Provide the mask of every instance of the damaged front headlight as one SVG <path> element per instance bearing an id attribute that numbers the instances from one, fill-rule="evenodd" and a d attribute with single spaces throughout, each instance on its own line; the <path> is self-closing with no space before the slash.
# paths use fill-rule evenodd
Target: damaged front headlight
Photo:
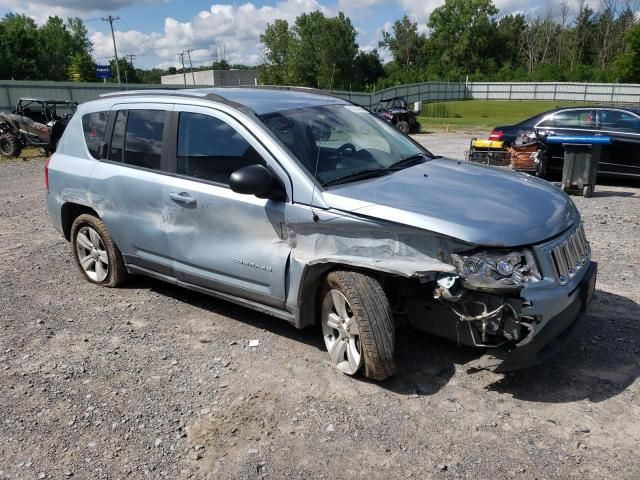
<path id="1" fill-rule="evenodd" d="M 467 255 L 463 254 L 451 254 L 452 261 L 459 274 L 469 286 L 492 288 L 516 287 L 528 283 L 540 281 L 541 277 L 539 270 L 532 252 L 527 249 L 516 251 L 500 252 L 482 251 Z"/>

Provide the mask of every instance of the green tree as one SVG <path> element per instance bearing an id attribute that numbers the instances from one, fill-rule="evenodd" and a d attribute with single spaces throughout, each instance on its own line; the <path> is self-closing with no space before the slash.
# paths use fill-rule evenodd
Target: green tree
<path id="1" fill-rule="evenodd" d="M 379 42 L 379 47 L 383 47 L 388 48 L 393 57 L 394 62 L 401 66 L 421 65 L 421 53 L 424 42 L 424 36 L 418 33 L 418 26 L 416 22 L 411 21 L 407 15 L 404 15 L 402 19 L 395 21 L 392 28 L 393 33 L 384 31 L 382 33 L 382 41 Z"/>
<path id="2" fill-rule="evenodd" d="M 69 62 L 68 72 L 68 78 L 71 80 L 76 80 L 75 75 L 79 75 L 78 81 L 89 82 L 94 82 L 98 80 L 95 75 L 95 65 L 91 56 L 87 51 L 81 51 L 72 55 Z"/>
<path id="3" fill-rule="evenodd" d="M 325 17 L 322 12 L 317 11 L 300 15 L 291 27 L 285 20 L 280 20 L 268 25 L 261 38 L 265 51 L 265 64 L 260 67 L 261 82 L 273 84 L 289 84 L 328 89 L 348 89 L 353 83 L 354 61 L 359 49 L 356 40 L 356 32 L 349 18 L 340 12 L 336 17 Z"/>
<path id="4" fill-rule="evenodd" d="M 617 57 L 614 63 L 614 72 L 615 80 L 621 82 L 640 83 L 640 25 L 637 25 L 627 33 L 626 38 L 627 47 L 626 51 Z"/>
<path id="5" fill-rule="evenodd" d="M 48 18 L 47 22 L 39 28 L 38 33 L 39 41 L 38 46 L 39 50 L 38 61 L 39 74 L 44 79 L 60 81 L 67 78 L 69 64 L 71 57 L 80 51 L 74 51 L 73 47 L 71 34 L 60 17 L 55 16 Z"/>
<path id="6" fill-rule="evenodd" d="M 434 60 L 441 68 L 441 74 L 461 78 L 468 73 L 492 71 L 495 67 L 495 54 L 492 50 L 495 44 L 496 32 L 496 25 L 492 18 L 499 12 L 491 0 L 445 0 L 445 4 L 437 8 L 431 13 L 428 23 L 431 33 L 428 44 L 429 58 Z"/>
<path id="7" fill-rule="evenodd" d="M 6 78 L 21 79 L 41 79 L 37 60 L 39 56 L 38 30 L 34 20 L 26 16 L 9 13 L 0 22 L 2 34 L 3 65 L 0 70 L 3 71 Z"/>
<path id="8" fill-rule="evenodd" d="M 353 67 L 353 89 L 362 90 L 366 90 L 370 86 L 375 85 L 378 80 L 386 74 L 377 50 L 374 50 L 370 52 L 361 51 L 355 56 Z"/>
<path id="9" fill-rule="evenodd" d="M 260 40 L 264 47 L 265 53 L 265 63 L 260 70 L 261 79 L 262 83 L 278 85 L 279 84 L 285 84 L 288 76 L 286 62 L 288 54 L 292 41 L 292 35 L 290 31 L 288 21 L 279 19 L 272 24 L 268 23 L 264 33 L 260 35 Z"/>

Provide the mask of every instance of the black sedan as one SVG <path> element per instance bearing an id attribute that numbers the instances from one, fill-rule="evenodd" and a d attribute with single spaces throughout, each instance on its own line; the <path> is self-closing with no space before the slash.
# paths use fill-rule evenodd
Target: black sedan
<path id="1" fill-rule="evenodd" d="M 560 108 L 539 114 L 515 125 L 496 127 L 488 137 L 492 140 L 500 140 L 505 142 L 505 147 L 509 146 L 520 134 L 535 132 L 545 144 L 547 165 L 545 171 L 550 173 L 562 169 L 563 161 L 563 145 L 545 143 L 546 136 L 557 135 L 582 135 L 587 136 L 602 135 L 611 137 L 611 145 L 604 146 L 599 168 L 600 175 L 640 178 L 640 108 L 604 107 L 580 107 Z"/>

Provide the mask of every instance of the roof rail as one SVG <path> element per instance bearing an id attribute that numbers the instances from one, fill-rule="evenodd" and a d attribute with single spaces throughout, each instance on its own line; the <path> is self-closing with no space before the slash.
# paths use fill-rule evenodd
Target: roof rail
<path id="1" fill-rule="evenodd" d="M 198 98 L 221 103 L 235 108 L 251 115 L 257 115 L 253 110 L 242 104 L 232 101 L 221 96 L 211 93 L 206 93 L 192 89 L 147 89 L 145 90 L 134 90 L 120 91 L 111 93 L 101 94 L 100 97 L 105 98 L 112 98 L 132 96 L 159 96 L 177 97 Z"/>

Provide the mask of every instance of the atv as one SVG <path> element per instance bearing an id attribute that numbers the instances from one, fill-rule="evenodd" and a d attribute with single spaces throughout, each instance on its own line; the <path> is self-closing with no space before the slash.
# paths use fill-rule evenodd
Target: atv
<path id="1" fill-rule="evenodd" d="M 18 157 L 24 147 L 30 146 L 43 148 L 48 156 L 54 152 L 65 128 L 77 108 L 77 102 L 50 99 L 28 98 L 21 98 L 12 113 L 0 113 L 0 155 L 6 157 Z"/>
<path id="2" fill-rule="evenodd" d="M 416 133 L 420 131 L 420 125 L 417 119 L 417 114 L 421 112 L 419 108 L 409 109 L 405 100 L 401 97 L 392 97 L 394 98 L 383 99 L 374 107 L 373 112 L 381 118 L 396 127 L 397 129 L 406 134 L 411 133 Z"/>

